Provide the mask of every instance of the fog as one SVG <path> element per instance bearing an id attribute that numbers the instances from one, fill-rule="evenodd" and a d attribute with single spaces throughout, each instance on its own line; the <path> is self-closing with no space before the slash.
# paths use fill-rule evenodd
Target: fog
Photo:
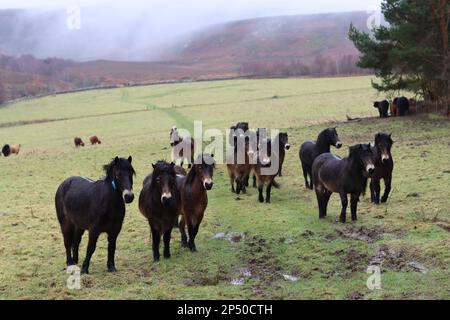
<path id="1" fill-rule="evenodd" d="M 270 16 L 323 13 L 329 12 L 365 11 L 379 7 L 379 0 L 351 0 L 338 2 L 333 0 L 302 1 L 296 0 L 249 0 L 245 1 L 229 0 L 209 0 L 169 1 L 155 0 L 147 1 L 131 0 L 120 3 L 105 0 L 83 1 L 71 1 L 49 0 L 43 1 L 1 0 L 0 9 L 22 8 L 26 11 L 0 11 L 2 15 L 8 12 L 9 20 L 0 18 L 0 52 L 15 54 L 31 53 L 38 57 L 58 56 L 78 60 L 103 59 L 134 60 L 151 60 L 164 59 L 164 47 L 182 36 L 209 26 L 229 21 Z"/>

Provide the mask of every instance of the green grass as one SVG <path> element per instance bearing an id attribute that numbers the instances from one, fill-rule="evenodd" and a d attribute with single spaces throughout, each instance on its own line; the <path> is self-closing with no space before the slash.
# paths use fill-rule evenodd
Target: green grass
<path id="1" fill-rule="evenodd" d="M 267 80 L 248 80 L 178 84 L 94 91 L 49 97 L 13 104 L 0 109 L 0 143 L 22 143 L 20 156 L 0 159 L 0 299 L 216 299 L 220 298 L 317 299 L 449 299 L 450 226 L 449 199 L 450 175 L 450 121 L 437 117 L 421 117 L 379 120 L 371 102 L 378 98 L 370 86 L 370 77 L 351 78 Z M 82 276 L 82 290 L 67 290 L 64 247 L 54 208 L 54 194 L 60 182 L 69 176 L 79 175 L 97 178 L 102 176 L 101 166 L 115 156 L 133 156 L 136 173 L 135 192 L 139 194 L 143 177 L 149 173 L 153 161 L 170 158 L 168 137 L 171 126 L 192 129 L 193 120 L 203 120 L 203 129 L 214 128 L 224 130 L 237 121 L 248 120 L 253 127 L 281 128 L 288 131 L 292 148 L 286 157 L 285 176 L 278 179 L 282 189 L 274 190 L 271 205 L 259 205 L 254 188 L 238 200 L 230 193 L 226 171 L 221 164 L 215 172 L 215 187 L 209 194 L 210 202 L 197 239 L 198 253 L 193 254 L 179 247 L 179 232 L 173 232 L 172 259 L 155 264 L 152 259 L 148 224 L 137 208 L 137 201 L 128 206 L 124 226 L 118 240 L 116 261 L 118 273 L 106 273 L 106 236 L 101 237 L 91 263 L 90 275 Z M 360 203 L 359 222 L 343 225 L 337 222 L 340 202 L 336 194 L 332 197 L 328 219 L 319 222 L 314 193 L 305 189 L 298 159 L 298 148 L 303 141 L 315 138 L 322 129 L 336 123 L 342 140 L 347 145 L 372 141 L 376 131 L 392 132 L 395 142 L 393 154 L 396 161 L 392 197 L 387 205 L 373 207 L 366 196 Z M 381 247 L 389 249 L 383 265 L 382 290 L 371 291 L 366 288 L 366 269 Z M 92 134 L 98 135 L 104 143 L 100 146 L 77 149 L 73 148 L 73 137 L 79 136 L 85 139 Z M 220 232 L 244 233 L 245 237 L 236 244 L 213 236 Z M 50 122 L 2 127 L 11 122 L 43 120 Z M 233 279 L 240 278 L 243 270 L 251 273 L 240 286 L 230 284 Z M 352 231 L 370 235 L 367 241 L 346 237 Z M 418 262 L 428 269 L 426 275 L 409 266 L 409 262 Z M 344 123 L 346 115 L 368 118 L 358 123 Z M 299 277 L 297 283 L 283 280 L 283 274 Z M 79 255 L 84 258 L 87 240 L 85 235 Z M 420 198 L 406 197 L 413 192 L 419 192 Z M 347 152 L 343 149 L 335 152 L 342 156 Z"/>

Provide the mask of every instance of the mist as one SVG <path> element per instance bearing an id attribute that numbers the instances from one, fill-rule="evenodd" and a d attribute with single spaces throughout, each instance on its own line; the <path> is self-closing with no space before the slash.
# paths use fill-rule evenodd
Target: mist
<path id="1" fill-rule="evenodd" d="M 237 20 L 271 16 L 323 13 L 328 12 L 362 11 L 371 10 L 379 5 L 379 1 L 367 0 L 352 0 L 341 3 L 329 0 L 318 0 L 313 3 L 300 1 L 251 0 L 245 2 L 233 0 L 207 1 L 203 0 L 181 1 L 165 1 L 157 0 L 147 1 L 131 0 L 121 4 L 103 0 L 89 1 L 40 1 L 38 5 L 31 1 L 18 1 L 2 0 L 1 8 L 18 8 L 22 10 L 0 10 L 0 52 L 11 54 L 32 54 L 39 58 L 52 57 L 62 57 L 79 61 L 99 59 L 128 60 L 164 60 L 166 48 L 176 41 L 195 31 L 217 24 Z M 79 7 L 79 16 L 77 10 L 68 12 L 68 6 L 73 3 Z M 75 25 L 69 25 L 75 21 Z"/>

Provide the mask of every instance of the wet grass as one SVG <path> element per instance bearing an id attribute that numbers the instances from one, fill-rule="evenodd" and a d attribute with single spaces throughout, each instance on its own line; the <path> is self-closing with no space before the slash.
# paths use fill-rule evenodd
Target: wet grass
<path id="1" fill-rule="evenodd" d="M 377 98 L 370 86 L 370 77 L 341 79 L 247 80 L 153 86 L 71 94 L 22 102 L 0 109 L 0 143 L 21 143 L 23 148 L 20 156 L 0 159 L 0 298 L 7 299 L 201 299 L 236 298 L 303 299 L 449 299 L 450 223 L 448 190 L 450 186 L 450 121 L 437 117 L 422 117 L 378 120 L 370 102 Z M 194 120 L 202 120 L 204 128 L 225 129 L 237 121 L 248 120 L 254 126 L 281 128 L 289 132 L 292 149 L 287 154 L 284 177 L 278 179 L 282 188 L 273 192 L 272 205 L 259 205 L 255 189 L 240 197 L 230 194 L 226 169 L 219 165 L 215 174 L 215 187 L 209 194 L 210 202 L 197 241 L 198 253 L 192 254 L 180 247 L 178 231 L 174 233 L 172 259 L 156 264 L 152 262 L 148 224 L 138 211 L 136 202 L 128 207 L 124 226 L 118 240 L 116 264 L 119 271 L 113 275 L 106 272 L 106 235 L 101 236 L 91 264 L 91 274 L 82 278 L 82 290 L 68 290 L 66 284 L 64 248 L 53 204 L 54 193 L 62 180 L 71 175 L 80 175 L 95 178 L 102 176 L 101 165 L 116 155 L 133 155 L 137 177 L 134 190 L 139 193 L 142 180 L 156 160 L 169 158 L 168 135 L 172 125 L 190 129 Z M 298 149 L 302 141 L 315 138 L 324 127 L 337 124 L 342 141 L 347 145 L 371 141 L 376 131 L 392 132 L 395 142 L 393 154 L 396 161 L 392 197 L 388 204 L 374 208 L 365 197 L 361 202 L 359 222 L 343 225 L 337 222 L 340 205 L 337 195 L 331 198 L 329 218 L 319 222 L 314 193 L 305 190 L 298 160 Z M 366 285 L 366 267 L 382 259 L 382 290 L 370 291 Z M 104 143 L 75 150 L 72 144 L 74 135 L 86 138 L 92 134 L 98 135 Z M 57 121 L 1 128 L 1 123 L 61 119 Z M 368 118 L 359 123 L 344 123 L 347 116 Z M 80 254 L 83 259 L 87 241 L 84 237 Z M 232 236 L 215 238 L 220 232 Z M 347 152 L 344 148 L 336 152 L 342 156 Z"/>

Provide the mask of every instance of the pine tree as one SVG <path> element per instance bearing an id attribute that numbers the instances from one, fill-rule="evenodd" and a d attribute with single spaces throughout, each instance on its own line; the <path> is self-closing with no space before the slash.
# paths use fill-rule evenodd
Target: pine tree
<path id="1" fill-rule="evenodd" d="M 437 101 L 447 106 L 447 110 L 450 111 L 449 101 L 450 57 L 449 43 L 450 19 L 450 0 L 384 0 L 381 6 L 387 25 L 376 27 L 372 30 L 372 34 L 358 31 L 353 25 L 350 26 L 349 37 L 362 54 L 358 63 L 359 67 L 373 70 L 380 81 L 372 84 L 374 88 L 382 92 L 406 90 L 418 94 L 428 100 Z"/>

